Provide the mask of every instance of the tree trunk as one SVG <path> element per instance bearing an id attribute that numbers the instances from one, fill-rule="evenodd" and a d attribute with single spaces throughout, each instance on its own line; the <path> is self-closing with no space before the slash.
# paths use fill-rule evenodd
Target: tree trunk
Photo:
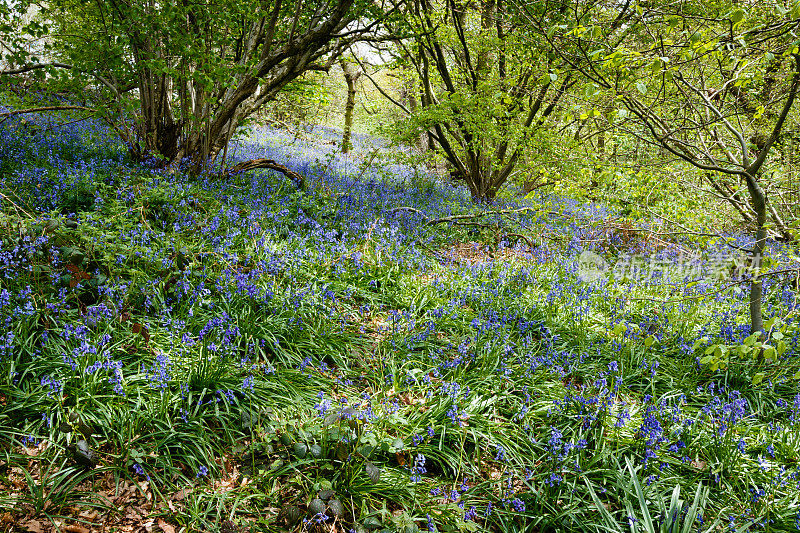
<path id="1" fill-rule="evenodd" d="M 419 151 L 423 154 L 429 150 L 431 145 L 429 140 L 430 132 L 428 131 L 423 131 L 418 134 L 416 145 Z M 412 113 L 416 113 L 420 106 L 419 102 L 416 95 L 413 86 L 408 92 L 407 96 L 409 109 Z"/>
<path id="2" fill-rule="evenodd" d="M 751 332 L 763 332 L 762 300 L 763 292 L 762 281 L 760 275 L 760 269 L 766 244 L 767 232 L 765 227 L 767 215 L 766 197 L 764 191 L 753 176 L 748 174 L 746 178 L 753 208 L 756 214 L 756 221 L 757 227 L 755 243 L 752 250 L 751 257 L 753 272 L 750 285 L 749 306 L 751 325 Z"/>
<path id="3" fill-rule="evenodd" d="M 343 132 L 341 153 L 348 153 L 352 147 L 351 140 L 353 113 L 355 105 L 356 91 L 356 83 L 362 72 L 356 69 L 353 65 L 342 58 L 340 62 L 344 75 L 347 86 L 347 98 L 345 108 L 344 125 Z"/>

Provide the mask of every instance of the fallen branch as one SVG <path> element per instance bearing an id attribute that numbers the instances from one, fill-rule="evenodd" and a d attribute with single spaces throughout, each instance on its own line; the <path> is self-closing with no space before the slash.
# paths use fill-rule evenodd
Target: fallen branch
<path id="1" fill-rule="evenodd" d="M 280 172 L 293 181 L 300 190 L 307 191 L 307 183 L 304 177 L 300 174 L 273 160 L 261 158 L 247 161 L 239 163 L 228 170 L 227 175 L 232 175 L 257 169 L 268 169 Z"/>
<path id="2" fill-rule="evenodd" d="M 34 216 L 29 213 L 12 201 L 9 197 L 2 193 L 0 193 L 0 198 L 1 198 L 11 204 L 11 206 L 17 210 L 18 211 L 23 213 L 30 218 L 34 218 Z"/>
<path id="3" fill-rule="evenodd" d="M 508 209 L 489 211 L 484 211 L 479 213 L 456 215 L 432 219 L 419 210 L 408 206 L 402 206 L 389 210 L 390 214 L 400 211 L 408 211 L 420 215 L 426 220 L 425 225 L 430 226 L 446 223 L 452 223 L 455 225 L 465 225 L 464 221 L 481 218 L 493 215 L 501 215 L 519 214 L 531 211 L 539 211 L 535 208 L 531 207 L 527 207 L 516 209 Z M 549 211 L 540 213 L 557 216 L 564 216 L 563 214 L 553 211 Z"/>
<path id="4" fill-rule="evenodd" d="M 628 298 L 632 301 L 649 301 L 656 302 L 660 304 L 679 303 L 700 298 L 714 296 L 738 285 L 752 282 L 752 278 L 745 277 L 729 283 L 720 288 L 713 291 L 699 294 L 679 299 L 665 299 L 665 300 L 653 298 Z M 800 268 L 795 268 L 762 273 L 758 273 L 758 278 L 762 278 L 779 275 L 788 274 L 793 274 L 800 275 Z"/>
<path id="5" fill-rule="evenodd" d="M 394 208 L 389 211 L 391 213 L 405 211 L 417 214 L 428 220 L 428 217 L 424 213 L 419 210 L 418 209 L 406 206 L 405 206 Z"/>
<path id="6" fill-rule="evenodd" d="M 73 110 L 96 111 L 95 109 L 82 106 L 45 106 L 35 108 L 16 110 L 4 112 L 0 113 L 0 115 L 3 119 L 0 124 L 12 116 L 31 113 L 50 111 Z"/>
<path id="7" fill-rule="evenodd" d="M 525 235 L 517 233 L 508 233 L 507 232 L 506 237 L 513 237 L 522 240 L 531 248 L 536 248 L 537 246 L 533 241 L 532 239 Z"/>
<path id="8" fill-rule="evenodd" d="M 495 230 L 500 232 L 501 228 L 498 224 L 485 223 L 475 220 L 488 215 L 499 215 L 520 213 L 532 210 L 532 208 L 511 209 L 507 210 L 487 211 L 475 214 L 469 214 L 449 216 L 435 219 L 431 219 L 421 211 L 415 208 L 407 206 L 402 206 L 389 210 L 390 213 L 403 212 L 403 211 L 413 213 L 418 215 L 425 219 L 424 226 L 432 226 L 444 223 L 448 223 L 455 226 L 469 226 Z M 512 233 L 506 232 L 501 234 L 508 238 L 515 238 L 523 241 L 531 248 L 537 248 L 536 243 L 529 237 L 520 233 Z M 549 212 L 549 214 L 559 214 L 554 212 Z"/>
<path id="9" fill-rule="evenodd" d="M 789 274 L 800 275 L 800 267 L 796 267 L 798 268 L 793 268 L 781 270 L 766 272 L 759 273 L 758 277 L 761 278 L 772 276 L 776 276 L 785 274 Z"/>

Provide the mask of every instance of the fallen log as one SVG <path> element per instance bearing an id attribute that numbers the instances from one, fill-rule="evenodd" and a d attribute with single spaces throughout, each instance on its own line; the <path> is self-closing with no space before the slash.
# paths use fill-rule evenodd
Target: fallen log
<path id="1" fill-rule="evenodd" d="M 273 160 L 261 158 L 242 162 L 235 165 L 228 170 L 228 175 L 232 175 L 257 169 L 268 169 L 276 171 L 283 174 L 295 183 L 299 190 L 307 191 L 307 183 L 304 176 Z"/>

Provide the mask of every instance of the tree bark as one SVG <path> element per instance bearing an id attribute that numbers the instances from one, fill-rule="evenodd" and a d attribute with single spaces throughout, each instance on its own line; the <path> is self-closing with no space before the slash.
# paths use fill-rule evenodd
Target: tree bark
<path id="1" fill-rule="evenodd" d="M 347 96 L 345 108 L 344 123 L 341 152 L 348 153 L 352 147 L 351 138 L 353 115 L 355 105 L 356 93 L 356 84 L 362 72 L 356 68 L 353 64 L 341 57 L 340 63 L 347 86 Z"/>
<path id="2" fill-rule="evenodd" d="M 765 227 L 767 215 L 766 200 L 765 193 L 755 178 L 748 173 L 746 178 L 753 208 L 756 213 L 756 221 L 757 227 L 755 243 L 751 252 L 752 276 L 750 284 L 749 307 L 751 326 L 751 332 L 763 332 L 763 319 L 762 308 L 763 288 L 760 269 L 766 246 L 767 232 Z"/>

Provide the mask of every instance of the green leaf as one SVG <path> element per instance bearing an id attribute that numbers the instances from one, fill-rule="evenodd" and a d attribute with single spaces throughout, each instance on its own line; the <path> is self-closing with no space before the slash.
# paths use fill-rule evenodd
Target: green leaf
<path id="1" fill-rule="evenodd" d="M 648 533 L 655 533 L 653 522 L 648 507 L 648 501 L 644 494 L 637 474 L 635 470 L 631 459 L 627 455 L 625 459 L 629 470 L 642 514 L 642 524 Z"/>
<path id="2" fill-rule="evenodd" d="M 663 67 L 662 61 L 658 58 L 654 59 L 650 66 L 650 68 L 653 73 L 657 73 L 661 71 Z"/>
<path id="3" fill-rule="evenodd" d="M 709 341 L 707 337 L 703 337 L 698 339 L 694 342 L 692 350 L 695 351 L 703 344 Z"/>
<path id="4" fill-rule="evenodd" d="M 640 81 L 636 83 L 636 87 L 639 92 L 644 96 L 647 92 L 647 85 L 642 81 Z"/>
<path id="5" fill-rule="evenodd" d="M 764 358 L 768 360 L 771 360 L 776 358 L 776 351 L 774 347 L 773 346 L 765 345 L 764 352 Z"/>
<path id="6" fill-rule="evenodd" d="M 785 341 L 781 340 L 777 343 L 776 348 L 776 350 L 779 356 L 780 356 L 784 355 L 788 347 Z"/>
<path id="7" fill-rule="evenodd" d="M 757 341 L 760 336 L 760 332 L 751 335 L 746 338 L 743 342 L 744 345 L 752 347 Z"/>
<path id="8" fill-rule="evenodd" d="M 760 373 L 755 374 L 752 379 L 752 383 L 755 387 L 756 386 L 763 382 L 765 376 L 764 373 L 758 372 Z"/>

